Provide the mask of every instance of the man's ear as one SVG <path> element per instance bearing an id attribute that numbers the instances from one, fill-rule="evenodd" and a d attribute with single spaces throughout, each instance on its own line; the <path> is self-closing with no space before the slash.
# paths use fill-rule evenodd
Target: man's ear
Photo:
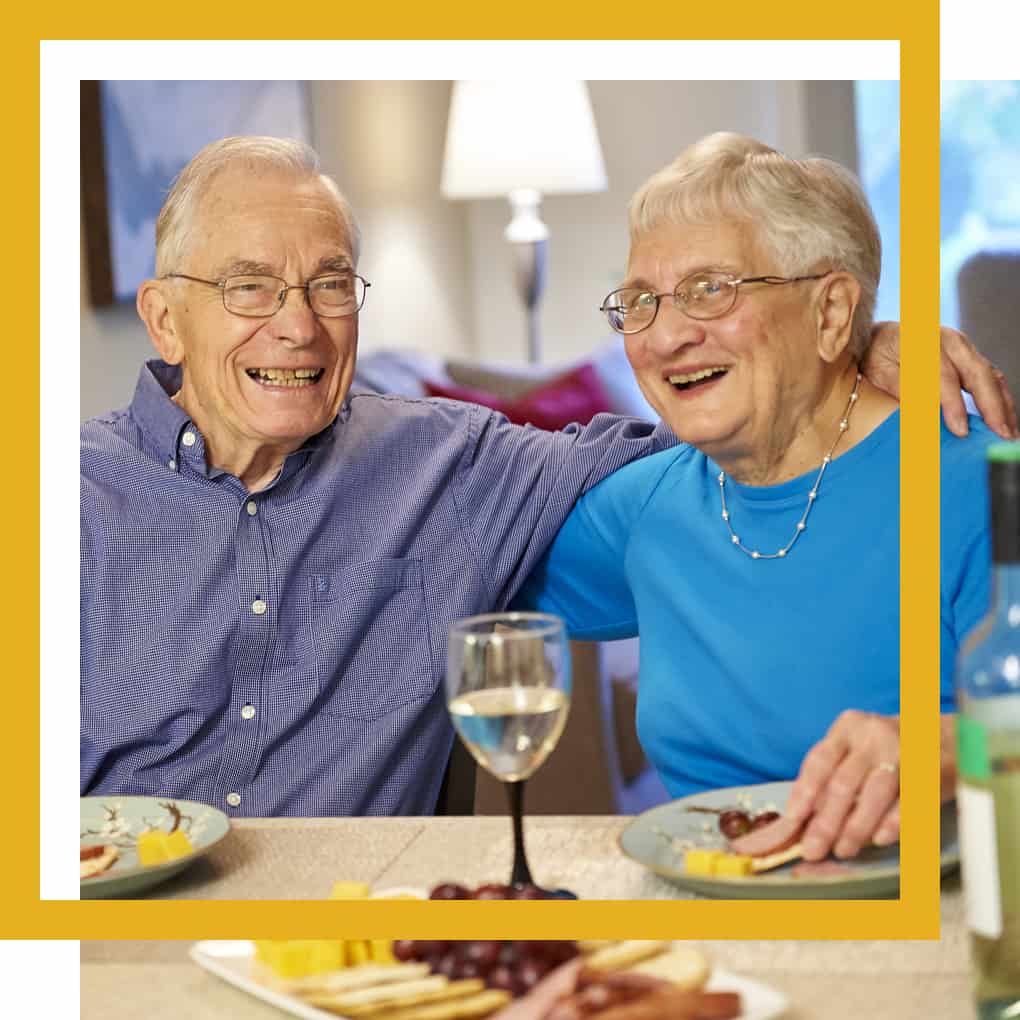
<path id="1" fill-rule="evenodd" d="M 834 272 L 824 279 L 816 310 L 817 342 L 819 355 L 825 362 L 833 363 L 843 354 L 851 339 L 854 313 L 860 300 L 861 290 L 859 282 L 850 273 Z"/>
<path id="2" fill-rule="evenodd" d="M 184 357 L 184 350 L 164 288 L 165 284 L 160 281 L 150 279 L 143 282 L 139 288 L 136 298 L 136 306 L 138 313 L 145 325 L 153 345 L 164 362 L 173 365 L 180 364 Z"/>

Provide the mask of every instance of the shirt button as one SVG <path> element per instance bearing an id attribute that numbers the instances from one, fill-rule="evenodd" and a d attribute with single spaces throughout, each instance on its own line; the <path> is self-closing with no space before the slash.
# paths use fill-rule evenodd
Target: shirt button
<path id="1" fill-rule="evenodd" d="M 241 798 L 239 794 L 235 792 L 231 792 L 227 794 L 226 799 L 227 804 L 232 807 L 238 807 L 241 802 Z"/>
<path id="2" fill-rule="evenodd" d="M 256 715 L 256 711 L 255 707 L 249 704 L 245 704 L 242 708 L 240 713 L 243 719 L 248 720 L 252 719 Z"/>
<path id="3" fill-rule="evenodd" d="M 263 615 L 267 610 L 267 603 L 261 599 L 257 599 L 252 604 L 252 612 L 257 615 Z"/>
<path id="4" fill-rule="evenodd" d="M 249 516 L 254 516 L 257 514 L 258 510 L 256 502 L 250 499 L 246 504 L 246 510 Z"/>
<path id="5" fill-rule="evenodd" d="M 175 459 L 171 458 L 168 462 L 168 468 L 172 471 L 177 471 L 177 464 Z"/>
<path id="6" fill-rule="evenodd" d="M 190 447 L 194 445 L 196 441 L 196 437 L 194 433 L 190 431 L 186 431 L 182 437 L 182 441 L 185 446 Z"/>

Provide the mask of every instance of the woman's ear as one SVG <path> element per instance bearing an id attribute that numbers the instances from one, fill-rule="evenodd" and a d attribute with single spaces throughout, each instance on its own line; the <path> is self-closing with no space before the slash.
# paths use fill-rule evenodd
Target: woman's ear
<path id="1" fill-rule="evenodd" d="M 180 364 L 184 356 L 184 350 L 164 288 L 166 284 L 161 281 L 149 279 L 143 282 L 139 288 L 136 298 L 136 307 L 139 315 L 146 327 L 153 345 L 164 362 L 173 365 Z"/>
<path id="2" fill-rule="evenodd" d="M 826 362 L 833 363 L 842 355 L 851 340 L 854 314 L 860 299 L 861 289 L 859 282 L 851 274 L 843 272 L 833 272 L 823 280 L 816 309 L 817 339 L 819 356 Z"/>

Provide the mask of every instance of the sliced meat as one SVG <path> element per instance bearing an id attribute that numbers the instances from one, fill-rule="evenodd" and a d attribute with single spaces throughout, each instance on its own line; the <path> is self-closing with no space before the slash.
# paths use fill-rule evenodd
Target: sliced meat
<path id="1" fill-rule="evenodd" d="M 798 841 L 804 827 L 804 822 L 795 823 L 783 816 L 768 824 L 729 841 L 730 849 L 735 853 L 753 856 L 769 855 L 788 848 Z"/>
<path id="2" fill-rule="evenodd" d="M 739 1016 L 742 1008 L 740 994 L 724 992 L 695 992 L 674 988 L 660 991 L 654 991 L 637 999 L 619 1006 L 615 1006 L 596 1014 L 597 1020 L 733 1020 Z"/>
<path id="3" fill-rule="evenodd" d="M 119 851 L 115 845 L 99 846 L 100 854 L 93 854 L 91 847 L 81 847 L 80 876 L 81 880 L 94 878 L 108 870 L 119 857 Z"/>
<path id="4" fill-rule="evenodd" d="M 829 859 L 818 861 L 802 861 L 793 868 L 791 873 L 793 878 L 820 878 L 845 877 L 853 873 L 851 868 L 837 860 Z"/>

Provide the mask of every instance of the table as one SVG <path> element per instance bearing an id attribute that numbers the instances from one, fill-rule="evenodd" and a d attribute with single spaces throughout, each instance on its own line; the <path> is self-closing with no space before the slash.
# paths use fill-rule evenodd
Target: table
<path id="1" fill-rule="evenodd" d="M 153 889 L 149 896 L 178 899 L 325 899 L 338 879 L 366 882 L 376 890 L 404 886 L 427 889 L 446 879 L 473 886 L 508 878 L 512 860 L 512 842 L 509 819 L 497 817 L 305 818 L 240 819 L 233 822 L 232 832 L 206 856 L 173 879 Z M 693 895 L 658 877 L 624 855 L 618 845 L 619 836 L 632 819 L 624 816 L 536 816 L 524 819 L 528 856 L 536 882 L 547 887 L 568 887 L 584 899 L 690 899 Z"/>
<path id="2" fill-rule="evenodd" d="M 783 1020 L 964 1020 L 971 1017 L 962 900 L 958 888 L 949 888 L 942 897 L 942 938 L 937 941 L 702 942 L 716 965 L 766 983 L 783 991 L 792 1003 Z M 188 942 L 81 942 L 81 1020 L 181 1020 L 281 1020 L 284 1015 L 209 975 L 187 959 Z"/>

